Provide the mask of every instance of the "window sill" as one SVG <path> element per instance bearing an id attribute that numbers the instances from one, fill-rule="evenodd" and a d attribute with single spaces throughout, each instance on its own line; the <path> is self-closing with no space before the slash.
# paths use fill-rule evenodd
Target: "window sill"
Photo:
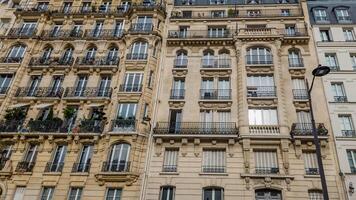
<path id="1" fill-rule="evenodd" d="M 59 176 L 63 173 L 61 172 L 44 172 L 43 175 L 54 176 Z"/>
<path id="2" fill-rule="evenodd" d="M 304 178 L 320 178 L 320 175 L 304 175 Z"/>
<path id="3" fill-rule="evenodd" d="M 228 173 L 208 173 L 202 172 L 200 173 L 199 174 L 199 175 L 204 176 L 206 175 L 211 176 L 228 176 Z"/>
<path id="4" fill-rule="evenodd" d="M 160 172 L 159 175 L 179 175 L 179 172 Z"/>
<path id="5" fill-rule="evenodd" d="M 71 171 L 70 176 L 89 176 L 89 173 L 87 172 L 72 172 Z"/>

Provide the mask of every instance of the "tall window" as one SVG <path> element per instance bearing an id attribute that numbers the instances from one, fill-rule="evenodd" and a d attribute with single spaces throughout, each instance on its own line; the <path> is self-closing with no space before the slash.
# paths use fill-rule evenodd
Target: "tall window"
<path id="1" fill-rule="evenodd" d="M 6 163 L 10 158 L 12 153 L 12 145 L 4 145 L 0 151 L 0 170 L 3 169 Z"/>
<path id="2" fill-rule="evenodd" d="M 82 192 L 83 188 L 79 187 L 71 187 L 69 192 L 68 199 L 69 200 L 81 200 Z"/>
<path id="3" fill-rule="evenodd" d="M 208 30 L 208 36 L 212 38 L 218 38 L 225 37 L 227 35 L 228 31 L 227 29 L 226 31 L 226 27 L 209 27 Z"/>
<path id="4" fill-rule="evenodd" d="M 139 42 L 135 42 L 131 47 L 130 54 L 128 54 L 127 59 L 132 60 L 146 60 L 147 58 L 148 47 L 148 43 L 146 42 L 141 41 Z"/>
<path id="5" fill-rule="evenodd" d="M 223 200 L 224 198 L 224 190 L 223 188 L 213 187 L 207 187 L 209 188 L 204 188 L 203 191 L 203 200 Z"/>
<path id="6" fill-rule="evenodd" d="M 135 131 L 135 123 L 136 117 L 137 103 L 122 103 L 118 105 L 118 110 L 117 119 L 115 122 L 113 129 L 113 131 L 121 131 L 128 132 Z"/>
<path id="7" fill-rule="evenodd" d="M 152 17 L 150 16 L 139 16 L 137 19 L 137 23 L 135 24 L 133 24 L 133 30 L 138 31 L 151 31 L 152 29 Z"/>
<path id="8" fill-rule="evenodd" d="M 122 91 L 127 92 L 141 92 L 142 88 L 143 73 L 139 72 L 135 73 L 131 72 L 125 74 L 125 81 L 123 86 Z"/>
<path id="9" fill-rule="evenodd" d="M 13 46 L 10 50 L 10 51 L 7 56 L 7 62 L 11 63 L 14 62 L 21 62 L 24 56 L 26 50 L 26 46 L 20 45 L 15 45 L 17 46 Z"/>
<path id="10" fill-rule="evenodd" d="M 75 167 L 76 172 L 89 172 L 89 168 L 90 168 L 93 151 L 93 145 L 89 144 L 86 144 L 85 146 L 84 144 L 81 150 L 80 155 L 78 162 Z"/>
<path id="11" fill-rule="evenodd" d="M 351 173 L 356 173 L 356 150 L 347 150 L 347 155 L 350 167 Z"/>
<path id="12" fill-rule="evenodd" d="M 25 200 L 24 196 L 25 196 L 26 187 L 21 186 L 17 186 L 19 187 L 16 187 L 15 193 L 13 199 L 14 200 Z"/>
<path id="13" fill-rule="evenodd" d="M 107 188 L 105 200 L 121 200 L 122 189 L 120 188 Z"/>
<path id="14" fill-rule="evenodd" d="M 331 83 L 331 87 L 333 96 L 335 102 L 346 102 L 347 100 L 346 93 L 343 83 Z"/>
<path id="15" fill-rule="evenodd" d="M 40 200 L 52 200 L 54 191 L 54 187 L 43 187 L 42 189 L 41 196 Z"/>
<path id="16" fill-rule="evenodd" d="M 351 62 L 352 62 L 352 66 L 353 70 L 356 70 L 356 54 L 355 53 L 351 53 L 353 54 L 350 54 Z"/>
<path id="17" fill-rule="evenodd" d="M 58 37 L 60 34 L 62 28 L 62 24 L 55 24 L 52 28 L 51 32 L 50 33 L 50 37 Z"/>
<path id="18" fill-rule="evenodd" d="M 309 200 L 323 200 L 323 195 L 322 191 L 316 190 L 309 190 L 308 192 L 309 196 Z"/>
<path id="19" fill-rule="evenodd" d="M 41 59 L 41 63 L 46 64 L 50 63 L 49 62 L 50 57 L 51 59 L 51 55 L 53 51 L 53 48 L 52 47 L 49 47 L 45 48 L 42 54 Z"/>
<path id="20" fill-rule="evenodd" d="M 278 162 L 277 158 L 277 154 L 276 151 L 256 151 L 254 152 L 255 158 L 255 165 L 256 173 L 259 174 L 274 174 L 279 172 Z"/>
<path id="21" fill-rule="evenodd" d="M 111 79 L 112 79 L 111 75 L 102 75 L 100 78 L 99 86 L 99 90 L 97 96 L 102 97 L 109 97 L 111 94 L 110 86 L 111 84 Z"/>
<path id="22" fill-rule="evenodd" d="M 300 53 L 300 51 L 296 50 L 292 50 L 290 51 L 289 52 L 288 57 L 289 63 L 289 67 L 302 67 L 304 66 L 303 63 Z"/>
<path id="23" fill-rule="evenodd" d="M 29 87 L 27 92 L 27 96 L 36 96 L 36 92 L 38 88 L 42 78 L 42 76 L 34 75 L 32 75 L 30 80 Z"/>
<path id="24" fill-rule="evenodd" d="M 74 49 L 70 47 L 65 49 L 60 61 L 59 64 L 68 65 L 66 64 L 71 64 L 71 63 L 73 59 L 72 55 L 73 56 Z"/>
<path id="25" fill-rule="evenodd" d="M 85 60 L 86 61 L 94 61 L 95 59 L 96 54 L 97 50 L 97 48 L 95 47 L 90 47 L 92 48 L 88 48 L 86 53 Z"/>
<path id="26" fill-rule="evenodd" d="M 64 2 L 62 8 L 62 12 L 65 13 L 70 13 L 71 11 L 72 6 L 72 2 Z"/>
<path id="27" fill-rule="evenodd" d="M 88 76 L 84 75 L 79 75 L 77 81 L 75 89 L 74 96 L 79 96 L 77 97 L 83 96 L 85 95 L 85 91 L 88 80 Z"/>
<path id="28" fill-rule="evenodd" d="M 95 37 L 99 37 L 101 35 L 104 23 L 103 21 L 96 21 L 96 22 L 92 31 L 92 35 L 90 36 Z"/>
<path id="29" fill-rule="evenodd" d="M 99 7 L 99 12 L 101 12 L 105 13 L 109 11 L 111 4 L 111 2 L 109 1 L 105 1 L 107 2 L 102 2 L 102 3 Z"/>
<path id="30" fill-rule="evenodd" d="M 336 54 L 325 54 L 325 61 L 327 66 L 331 68 L 331 70 L 337 71 L 338 69 L 339 71 L 339 67 L 337 59 Z"/>
<path id="31" fill-rule="evenodd" d="M 340 123 L 342 136 L 350 137 L 354 137 L 356 136 L 352 119 L 351 115 L 339 115 L 339 121 Z"/>
<path id="32" fill-rule="evenodd" d="M 255 199 L 258 200 L 282 200 L 282 196 L 280 191 L 276 190 L 268 189 L 257 189 L 259 190 L 255 190 Z"/>
<path id="33" fill-rule="evenodd" d="M 124 29 L 124 25 L 123 21 L 116 21 L 114 29 L 114 36 L 117 37 L 121 37 Z"/>
<path id="34" fill-rule="evenodd" d="M 261 47 L 255 47 L 257 48 L 252 48 L 248 49 L 246 58 L 247 62 L 247 64 L 273 64 L 272 55 L 269 49 Z"/>
<path id="35" fill-rule="evenodd" d="M 293 93 L 294 99 L 307 100 L 308 98 L 308 93 L 306 85 L 306 83 L 305 79 L 299 78 L 293 78 L 292 81 L 293 89 Z"/>
<path id="36" fill-rule="evenodd" d="M 160 192 L 160 196 L 159 200 L 174 200 L 175 198 L 175 187 L 171 186 L 163 186 L 162 188 L 161 186 Z"/>
<path id="37" fill-rule="evenodd" d="M 355 38 L 353 29 L 349 29 L 345 28 L 344 27 L 343 32 L 345 40 L 346 41 L 355 41 Z"/>
<path id="38" fill-rule="evenodd" d="M 314 17 L 315 21 L 320 22 L 327 22 L 329 21 L 327 13 L 325 9 L 320 8 L 318 9 L 314 9 Z"/>
<path id="39" fill-rule="evenodd" d="M 351 22 L 351 18 L 348 10 L 347 9 L 343 9 L 339 8 L 340 9 L 335 9 L 335 13 L 338 21 L 341 22 Z"/>
<path id="40" fill-rule="evenodd" d="M 252 125 L 278 125 L 277 110 L 275 109 L 249 109 L 249 124 Z"/>
<path id="41" fill-rule="evenodd" d="M 106 166 L 105 167 L 106 171 L 119 172 L 125 172 L 129 170 L 130 165 L 129 161 L 130 149 L 130 145 L 125 143 L 120 143 L 112 146 L 111 150 L 109 155 L 108 162 L 106 162 Z"/>
<path id="42" fill-rule="evenodd" d="M 6 94 L 7 91 L 11 83 L 12 77 L 14 75 L 10 74 L 0 74 L 0 95 L 2 94 Z"/>
<path id="43" fill-rule="evenodd" d="M 226 172 L 226 161 L 225 154 L 226 154 L 225 150 L 217 149 L 213 149 L 209 150 L 203 150 L 203 156 L 202 171 L 205 173 L 222 173 Z"/>
<path id="44" fill-rule="evenodd" d="M 37 156 L 37 148 L 38 146 L 34 144 L 30 144 L 22 161 L 18 163 L 17 169 L 16 169 L 17 171 L 26 172 L 31 172 L 35 164 Z"/>
<path id="45" fill-rule="evenodd" d="M 171 109 L 169 114 L 169 133 L 178 133 L 181 131 L 180 127 L 181 129 L 182 114 L 182 110 L 178 109 Z"/>
<path id="46" fill-rule="evenodd" d="M 315 175 L 319 174 L 318 164 L 317 157 L 316 153 L 314 152 L 303 152 L 303 157 L 304 161 L 305 171 L 307 175 Z"/>
<path id="47" fill-rule="evenodd" d="M 65 145 L 59 145 L 56 147 L 56 151 L 54 153 L 52 160 L 53 161 L 49 163 L 47 171 L 52 172 L 61 172 L 63 168 L 64 164 L 64 162 L 67 150 L 67 146 Z"/>
<path id="48" fill-rule="evenodd" d="M 106 64 L 119 64 L 117 63 L 118 59 L 118 55 L 119 53 L 118 49 L 119 48 L 113 47 L 109 49 L 106 60 Z"/>
<path id="49" fill-rule="evenodd" d="M 24 22 L 21 27 L 19 34 L 23 35 L 30 36 L 33 34 L 34 34 L 37 24 L 37 22 Z"/>
<path id="50" fill-rule="evenodd" d="M 166 149 L 164 154 L 163 169 L 162 171 L 165 172 L 176 172 L 177 170 L 177 164 L 179 149 Z"/>
<path id="51" fill-rule="evenodd" d="M 324 42 L 328 42 L 332 41 L 330 33 L 330 30 L 328 29 L 320 29 L 320 33 L 321 41 Z"/>
<path id="52" fill-rule="evenodd" d="M 180 51 L 178 52 L 177 52 L 175 61 L 174 62 L 174 67 L 177 68 L 186 68 L 188 63 L 188 61 L 187 52 L 185 51 Z"/>

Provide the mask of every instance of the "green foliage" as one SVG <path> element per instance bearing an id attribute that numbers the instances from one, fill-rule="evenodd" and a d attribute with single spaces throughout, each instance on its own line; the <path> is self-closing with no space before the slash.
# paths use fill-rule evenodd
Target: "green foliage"
<path id="1" fill-rule="evenodd" d="M 64 113 L 64 117 L 65 119 L 69 119 L 73 117 L 76 112 L 76 109 L 72 107 L 66 107 L 63 112 Z"/>
<path id="2" fill-rule="evenodd" d="M 20 108 L 13 108 L 15 109 L 7 110 L 6 111 L 5 117 L 6 121 L 14 121 L 12 120 L 20 121 L 25 119 L 26 115 L 26 111 L 24 109 Z"/>

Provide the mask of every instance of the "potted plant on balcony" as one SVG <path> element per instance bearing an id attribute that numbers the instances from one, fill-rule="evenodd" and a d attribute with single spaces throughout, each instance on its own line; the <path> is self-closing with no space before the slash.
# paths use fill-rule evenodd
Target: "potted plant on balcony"
<path id="1" fill-rule="evenodd" d="M 74 123 L 74 119 L 77 112 L 77 111 L 78 110 L 73 107 L 66 107 L 63 112 L 66 123 L 65 124 L 66 127 L 64 127 L 68 133 L 69 132 L 72 130 Z"/>
<path id="2" fill-rule="evenodd" d="M 324 136 L 328 134 L 328 131 L 323 124 L 319 124 L 317 128 L 317 130 L 318 134 Z"/>
<path id="3" fill-rule="evenodd" d="M 236 17 L 238 15 L 238 11 L 234 9 L 229 9 L 228 12 L 228 17 Z"/>
<path id="4" fill-rule="evenodd" d="M 15 109 L 7 110 L 6 109 L 6 113 L 4 117 L 5 119 L 4 127 L 0 127 L 1 129 L 9 131 L 16 131 L 20 130 L 24 121 L 26 117 L 26 109 L 22 108 L 13 108 Z"/>

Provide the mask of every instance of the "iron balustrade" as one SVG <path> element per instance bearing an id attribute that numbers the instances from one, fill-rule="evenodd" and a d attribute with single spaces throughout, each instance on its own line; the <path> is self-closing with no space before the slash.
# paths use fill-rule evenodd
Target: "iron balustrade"
<path id="1" fill-rule="evenodd" d="M 29 66 L 45 66 L 50 64 L 51 62 L 51 58 L 37 57 L 33 57 L 30 59 Z"/>
<path id="2" fill-rule="evenodd" d="M 37 29 L 35 28 L 30 28 L 28 29 L 24 28 L 11 28 L 8 33 L 7 35 L 8 37 L 21 38 L 30 38 L 36 35 L 37 31 Z"/>
<path id="3" fill-rule="evenodd" d="M 122 92 L 141 92 L 142 90 L 143 85 L 141 84 L 123 84 L 119 86 L 119 91 Z"/>
<path id="4" fill-rule="evenodd" d="M 0 87 L 0 95 L 5 95 L 7 92 L 9 88 L 10 87 Z"/>
<path id="5" fill-rule="evenodd" d="M 140 11 L 149 11 L 156 10 L 160 11 L 165 12 L 166 8 L 164 4 L 162 3 L 155 3 L 151 2 L 149 3 L 135 4 L 131 6 L 133 10 L 134 9 Z"/>
<path id="6" fill-rule="evenodd" d="M 297 100 L 308 100 L 309 94 L 308 95 L 308 90 L 306 89 L 293 89 L 292 91 L 294 99 Z"/>
<path id="7" fill-rule="evenodd" d="M 40 120 L 30 120 L 27 125 L 29 132 L 60 132 L 63 124 L 63 121 L 58 118 L 54 119 Z"/>
<path id="8" fill-rule="evenodd" d="M 71 30 L 67 29 L 69 30 L 61 30 L 53 31 L 55 30 L 44 31 L 41 36 L 43 40 L 71 40 L 82 39 L 84 36 L 84 31 L 82 30 Z"/>
<path id="9" fill-rule="evenodd" d="M 129 172 L 130 170 L 130 162 L 128 161 L 124 161 L 120 160 L 122 161 L 111 161 L 103 162 L 102 168 L 102 172 Z"/>
<path id="10" fill-rule="evenodd" d="M 273 56 L 271 55 L 246 55 L 246 64 L 249 65 L 272 65 L 273 63 Z"/>
<path id="11" fill-rule="evenodd" d="M 0 63 L 16 63 L 18 64 L 22 62 L 23 58 L 24 57 L 1 57 L 0 59 Z"/>
<path id="12" fill-rule="evenodd" d="M 116 132 L 132 132 L 136 131 L 136 119 L 119 119 L 115 120 L 112 120 L 112 122 L 111 131 Z"/>
<path id="13" fill-rule="evenodd" d="M 171 89 L 170 98 L 170 99 L 177 100 L 181 100 L 185 98 L 185 89 Z"/>
<path id="14" fill-rule="evenodd" d="M 312 136 L 312 131 L 313 131 L 312 127 L 312 123 L 293 123 L 291 129 L 291 135 L 294 136 Z M 316 125 L 317 129 L 317 132 L 319 136 L 325 136 L 328 134 L 328 130 L 326 128 L 323 123 L 317 123 Z"/>
<path id="15" fill-rule="evenodd" d="M 102 98 L 107 98 L 111 97 L 112 92 L 112 88 L 106 87 L 108 88 L 92 87 L 81 88 L 73 87 L 67 87 L 64 93 L 64 97 L 69 97 L 78 98 L 83 97 Z"/>
<path id="16" fill-rule="evenodd" d="M 202 172 L 205 173 L 226 173 L 226 166 L 212 165 L 203 165 L 202 168 Z"/>
<path id="17" fill-rule="evenodd" d="M 104 29 L 100 30 L 90 29 L 91 30 L 86 30 L 84 36 L 85 37 L 88 39 L 118 39 L 122 37 L 123 35 L 123 30 L 121 29 Z"/>
<path id="18" fill-rule="evenodd" d="M 45 167 L 45 172 L 62 172 L 64 164 L 64 162 L 47 162 L 46 166 Z"/>
<path id="19" fill-rule="evenodd" d="M 231 89 L 201 89 L 200 92 L 200 99 L 203 100 L 230 100 L 231 98 Z"/>
<path id="20" fill-rule="evenodd" d="M 153 24 L 151 23 L 132 23 L 129 29 L 129 32 L 132 33 L 148 33 L 153 31 Z"/>
<path id="21" fill-rule="evenodd" d="M 213 58 L 211 59 L 207 59 L 203 58 L 202 61 L 202 68 L 230 68 L 231 64 L 231 59 L 226 58 L 226 59 L 219 58 L 217 59 Z"/>
<path id="22" fill-rule="evenodd" d="M 178 38 L 182 39 L 187 38 L 187 39 L 192 38 L 196 39 L 203 38 L 211 38 L 211 39 L 215 38 L 219 39 L 220 38 L 232 38 L 233 36 L 229 29 L 225 29 L 225 31 L 211 30 L 189 30 L 185 31 L 173 30 L 169 30 L 168 33 L 168 38 Z"/>
<path id="23" fill-rule="evenodd" d="M 3 158 L 0 160 L 0 170 L 3 170 L 6 164 L 9 159 L 5 158 L 7 159 Z"/>
<path id="24" fill-rule="evenodd" d="M 74 57 L 60 57 L 62 58 L 57 57 L 52 59 L 54 60 L 50 63 L 53 65 L 58 66 L 69 66 L 73 65 L 74 61 Z"/>
<path id="25" fill-rule="evenodd" d="M 347 96 L 334 96 L 334 102 L 348 102 Z"/>
<path id="26" fill-rule="evenodd" d="M 85 57 L 78 57 L 76 61 L 77 64 L 80 65 L 97 66 L 108 66 L 113 65 L 117 66 L 119 63 L 119 58 L 117 57 L 111 57 L 113 58 L 107 57 L 95 57 L 91 58 Z"/>
<path id="27" fill-rule="evenodd" d="M 82 133 L 102 133 L 104 129 L 106 121 L 104 120 L 86 119 L 85 120 L 81 120 L 79 126 L 79 132 Z"/>
<path id="28" fill-rule="evenodd" d="M 237 135 L 238 131 L 238 130 L 235 123 L 233 122 L 158 122 L 155 127 L 154 130 L 155 134 L 208 134 L 212 135 L 217 134 L 215 135 L 224 134 L 232 134 Z"/>
<path id="29" fill-rule="evenodd" d="M 174 59 L 174 66 L 172 67 L 177 68 L 187 68 L 188 64 L 188 60 L 189 59 L 185 58 L 176 59 L 178 58 Z"/>
<path id="30" fill-rule="evenodd" d="M 274 86 L 248 86 L 247 89 L 247 96 L 250 97 L 276 97 L 276 87 Z"/>
<path id="31" fill-rule="evenodd" d="M 305 168 L 305 173 L 308 175 L 319 175 L 319 169 L 317 168 Z"/>
<path id="32" fill-rule="evenodd" d="M 258 174 L 278 174 L 279 172 L 279 168 L 277 167 L 256 167 L 255 169 L 255 173 Z"/>
<path id="33" fill-rule="evenodd" d="M 306 28 L 293 28 L 287 29 L 288 28 L 284 29 L 280 29 L 280 31 L 281 35 L 282 35 L 286 37 L 295 37 L 308 36 L 308 32 Z"/>
<path id="34" fill-rule="evenodd" d="M 24 121 L 22 120 L 13 120 L 9 121 L 5 120 L 7 121 L 0 121 L 0 132 L 17 132 L 21 131 L 23 124 Z"/>
<path id="35" fill-rule="evenodd" d="M 46 97 L 57 98 L 61 98 L 63 93 L 63 88 L 61 87 L 57 88 L 49 87 L 40 87 L 36 88 L 24 87 L 19 87 L 16 92 L 15 95 L 15 97 Z"/>
<path id="36" fill-rule="evenodd" d="M 162 170 L 164 172 L 177 172 L 177 165 L 163 165 Z"/>
<path id="37" fill-rule="evenodd" d="M 49 12 L 51 10 L 52 6 L 47 4 L 48 5 L 42 5 L 36 4 L 34 5 L 20 5 L 16 7 L 16 12 L 25 12 L 38 13 L 42 13 Z"/>
<path id="38" fill-rule="evenodd" d="M 148 56 L 148 54 L 144 53 L 129 53 L 126 55 L 126 59 L 129 60 L 147 60 Z"/>
<path id="39" fill-rule="evenodd" d="M 75 6 L 65 7 L 67 6 L 53 7 L 52 10 L 52 14 L 55 15 L 85 15 L 89 14 L 98 15 L 116 15 L 121 16 L 125 15 L 128 11 L 127 7 L 123 6 L 120 5 L 115 7 L 113 6 L 108 7 L 94 6 L 93 7 L 92 5 L 87 7 L 83 6 Z"/>
<path id="40" fill-rule="evenodd" d="M 356 137 L 356 131 L 354 130 L 341 130 L 342 136 L 345 137 Z"/>
<path id="41" fill-rule="evenodd" d="M 74 163 L 72 169 L 72 173 L 88 172 L 89 172 L 91 165 L 91 163 L 89 162 L 85 163 Z"/>
<path id="42" fill-rule="evenodd" d="M 288 58 L 289 62 L 289 67 L 292 68 L 302 68 L 304 67 L 304 63 L 302 58 Z"/>
<path id="43" fill-rule="evenodd" d="M 32 172 L 33 169 L 35 165 L 35 162 L 22 161 L 18 163 L 16 167 L 16 170 L 14 171 L 19 172 Z"/>

